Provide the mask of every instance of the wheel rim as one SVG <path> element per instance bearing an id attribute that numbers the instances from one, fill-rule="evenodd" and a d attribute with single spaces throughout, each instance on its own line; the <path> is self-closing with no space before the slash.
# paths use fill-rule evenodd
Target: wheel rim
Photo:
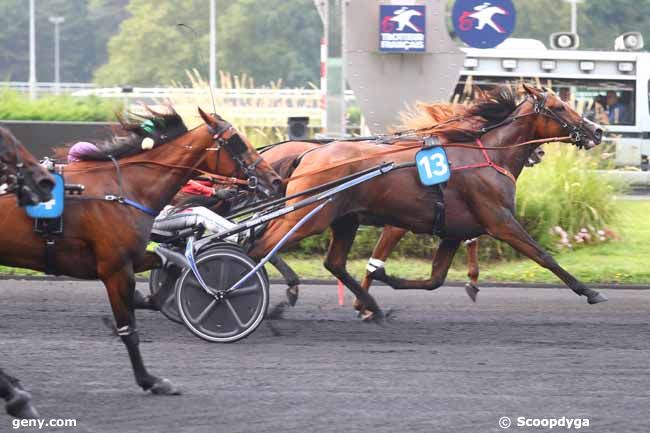
<path id="1" fill-rule="evenodd" d="M 213 296 L 206 293 L 190 270 L 186 270 L 178 281 L 176 290 L 177 304 L 181 318 L 191 331 L 200 337 L 209 341 L 224 342 L 236 341 L 250 335 L 262 321 L 268 307 L 268 282 L 262 271 L 251 276 L 240 288 L 231 293 L 225 293 L 224 299 L 218 300 Z M 238 251 L 230 248 L 222 251 L 209 251 L 197 259 L 197 268 L 210 288 L 216 291 L 225 291 L 250 271 L 256 265 L 249 257 Z"/>

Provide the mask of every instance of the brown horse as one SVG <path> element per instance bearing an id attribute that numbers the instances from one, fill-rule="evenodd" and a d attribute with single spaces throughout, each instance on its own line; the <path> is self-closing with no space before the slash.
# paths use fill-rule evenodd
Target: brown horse
<path id="1" fill-rule="evenodd" d="M 339 194 L 324 210 L 290 238 L 290 243 L 331 228 L 332 239 L 324 266 L 347 286 L 376 317 L 381 317 L 381 311 L 374 300 L 346 270 L 347 257 L 361 219 L 366 223 L 397 226 L 417 233 L 431 233 L 437 229 L 443 231 L 442 242 L 434 259 L 432 278 L 425 281 L 409 281 L 387 276 L 381 267 L 371 275 L 397 289 L 434 289 L 443 282 L 452 257 L 462 241 L 486 233 L 509 244 L 517 250 L 553 272 L 578 295 L 586 296 L 590 304 L 604 302 L 606 298 L 583 284 L 565 270 L 537 244 L 516 220 L 514 214 L 515 182 L 532 152 L 542 141 L 559 140 L 587 148 L 593 147 L 601 141 L 602 129 L 585 119 L 554 95 L 525 85 L 526 98 L 517 105 L 515 92 L 508 87 L 498 87 L 468 107 L 468 114 L 485 118 L 489 123 L 478 131 L 467 127 L 462 116 L 431 133 L 445 138 L 448 156 L 453 168 L 466 168 L 455 171 L 444 190 L 445 211 L 443 227 L 435 227 L 438 218 L 432 210 L 437 197 L 428 187 L 423 187 L 413 166 L 394 171 Z M 376 165 L 388 159 L 398 163 L 412 163 L 423 138 L 416 138 L 409 147 L 397 150 L 395 146 L 381 146 L 356 142 L 337 142 L 312 151 L 304 156 L 293 174 L 286 193 L 291 194 Z M 256 241 L 250 255 L 255 258 L 263 257 L 310 207 L 270 222 L 264 235 Z M 471 135 L 477 138 L 476 142 L 466 140 Z"/>
<path id="2" fill-rule="evenodd" d="M 54 185 L 54 180 L 47 170 L 39 164 L 36 160 L 12 134 L 6 128 L 0 128 L 0 183 L 7 183 L 7 190 L 15 192 L 16 200 L 19 205 L 31 205 L 50 200 L 51 196 L 51 191 Z M 0 369 L 0 397 L 6 401 L 5 407 L 8 414 L 18 418 L 38 418 L 38 413 L 32 404 L 30 394 L 24 390 L 18 380 Z"/>
<path id="3" fill-rule="evenodd" d="M 468 106 L 463 104 L 441 103 L 419 104 L 417 110 L 403 114 L 403 127 L 413 130 L 418 130 L 424 133 L 431 132 L 439 125 L 447 123 L 456 118 L 464 117 L 468 126 L 479 129 L 487 124 L 487 120 L 480 116 L 473 116 L 468 113 Z M 301 158 L 309 152 L 329 142 L 322 140 L 317 140 L 309 142 L 291 141 L 271 145 L 263 151 L 264 158 L 283 179 L 289 178 L 299 163 Z M 379 260 L 382 264 L 400 240 L 409 231 L 395 227 L 387 226 L 382 230 L 381 236 L 376 245 L 370 261 L 375 264 Z M 466 285 L 466 290 L 471 299 L 475 302 L 478 289 L 479 266 L 478 261 L 478 239 L 476 238 L 465 241 L 468 263 L 468 270 L 467 274 L 470 280 Z M 280 272 L 285 279 L 288 286 L 286 293 L 290 305 L 295 305 L 299 294 L 299 280 L 297 275 L 278 255 L 271 262 Z M 529 157 L 526 166 L 530 167 L 540 162 L 543 155 L 541 148 L 537 148 Z M 369 270 L 362 282 L 362 287 L 367 291 L 372 281 Z M 211 170 L 214 165 L 209 156 L 206 160 L 206 170 Z M 476 88 L 476 98 L 486 97 L 483 91 Z M 355 308 L 360 309 L 360 303 L 356 299 L 354 303 Z M 375 266 L 369 264 L 369 269 Z"/>
<path id="4" fill-rule="evenodd" d="M 137 384 L 155 394 L 178 394 L 178 389 L 169 381 L 149 374 L 145 368 L 139 349 L 139 343 L 133 307 L 134 275 L 141 267 L 154 217 L 170 200 L 195 172 L 195 167 L 203 161 L 210 150 L 219 149 L 219 175 L 241 177 L 254 176 L 259 184 L 271 191 L 277 190 L 281 180 L 248 141 L 240 137 L 232 126 L 216 115 L 209 115 L 198 109 L 205 123 L 189 132 L 175 112 L 150 118 L 158 127 L 158 141 L 152 150 L 142 151 L 141 142 L 150 135 L 136 125 L 124 125 L 124 129 L 134 133 L 122 145 L 134 146 L 141 151 L 114 161 L 104 152 L 89 156 L 89 160 L 73 163 L 65 167 L 66 181 L 87 186 L 83 196 L 68 196 L 63 217 L 64 231 L 62 235 L 50 237 L 47 242 L 33 231 L 33 222 L 10 200 L 0 199 L 0 215 L 7 230 L 0 231 L 0 264 L 43 271 L 52 267 L 56 273 L 84 279 L 101 279 L 107 290 L 118 332 L 128 351 Z"/>

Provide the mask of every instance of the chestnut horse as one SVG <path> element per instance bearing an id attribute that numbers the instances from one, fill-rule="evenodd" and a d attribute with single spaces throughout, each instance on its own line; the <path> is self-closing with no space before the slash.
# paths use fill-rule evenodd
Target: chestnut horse
<path id="1" fill-rule="evenodd" d="M 9 130 L 0 127 L 0 184 L 7 184 L 7 190 L 15 193 L 18 205 L 31 205 L 50 200 L 51 196 L 51 191 L 54 186 L 54 180 L 47 170 L 41 166 L 38 162 L 11 133 Z M 9 415 L 19 418 L 38 418 L 38 413 L 32 404 L 30 394 L 24 390 L 18 380 L 0 369 L 0 397 L 6 401 L 6 410 Z"/>
<path id="2" fill-rule="evenodd" d="M 448 103 L 436 103 L 432 104 L 419 104 L 417 111 L 403 114 L 403 127 L 423 132 L 432 132 L 440 125 L 463 116 L 468 126 L 478 130 L 487 124 L 487 120 L 480 116 L 473 116 L 469 114 L 467 105 Z M 291 141 L 275 144 L 262 151 L 265 159 L 283 179 L 289 178 L 295 169 L 302 155 L 328 143 L 326 140 L 315 140 L 310 142 Z M 372 254 L 371 262 L 376 264 L 378 259 L 382 264 L 407 231 L 396 227 L 385 226 Z M 475 302 L 478 289 L 479 266 L 478 261 L 478 238 L 465 240 L 469 281 L 466 285 L 466 290 L 471 299 Z M 299 294 L 299 280 L 295 272 L 278 256 L 274 256 L 275 262 L 271 261 L 281 273 L 287 282 L 288 287 L 286 293 L 290 305 L 295 305 Z M 531 167 L 540 162 L 543 155 L 541 148 L 537 148 L 530 156 L 525 165 Z M 362 282 L 362 287 L 367 291 L 372 281 L 368 272 Z M 485 98 L 484 92 L 475 88 L 476 98 Z M 206 158 L 207 165 L 206 169 L 210 171 L 211 157 Z M 355 308 L 360 309 L 359 303 L 355 299 Z"/>
<path id="3" fill-rule="evenodd" d="M 514 216 L 515 182 L 532 152 L 544 141 L 560 141 L 572 143 L 582 148 L 590 148 L 601 142 L 602 128 L 585 119 L 554 95 L 525 85 L 526 97 L 520 104 L 516 103 L 516 92 L 501 85 L 468 106 L 468 114 L 485 118 L 489 124 L 477 131 L 466 128 L 461 117 L 431 133 L 445 137 L 448 157 L 455 171 L 444 189 L 445 212 L 444 227 L 435 227 L 437 219 L 433 211 L 437 195 L 421 184 L 414 165 L 396 170 L 341 193 L 313 219 L 291 236 L 289 244 L 331 228 L 332 238 L 324 264 L 329 271 L 346 285 L 372 314 L 374 319 L 383 315 L 376 302 L 346 270 L 347 256 L 361 220 L 376 225 L 392 225 L 418 233 L 432 233 L 437 229 L 443 231 L 442 241 L 433 262 L 432 278 L 425 281 L 410 281 L 388 276 L 381 267 L 371 274 L 372 278 L 385 282 L 397 289 L 434 289 L 444 281 L 449 263 L 462 240 L 488 234 L 511 245 L 515 249 L 553 272 L 578 295 L 585 296 L 591 305 L 607 299 L 593 289 L 588 288 L 565 270 L 527 233 Z M 286 193 L 292 194 L 377 165 L 388 159 L 398 164 L 411 163 L 422 142 L 422 137 L 410 140 L 412 144 L 399 150 L 394 146 L 381 146 L 373 143 L 335 142 L 306 154 L 292 175 Z M 309 207 L 272 221 L 263 235 L 256 240 L 250 254 L 254 258 L 261 258 L 295 225 L 296 221 L 310 211 Z M 466 140 L 472 133 L 477 138 L 476 142 Z"/>
<path id="4" fill-rule="evenodd" d="M 174 112 L 150 118 L 159 129 L 154 149 L 141 151 L 142 141 L 148 137 L 143 129 L 133 125 L 124 124 L 124 129 L 133 132 L 122 145 L 135 147 L 140 150 L 117 160 L 102 152 L 88 156 L 88 160 L 72 163 L 65 167 L 66 181 L 87 186 L 83 195 L 67 197 L 65 212 L 63 216 L 64 233 L 54 239 L 55 243 L 48 252 L 43 238 L 33 232 L 33 223 L 14 202 L 0 198 L 0 215 L 7 229 L 0 231 L 0 264 L 43 271 L 53 267 L 56 273 L 84 279 L 101 279 L 106 288 L 116 323 L 118 333 L 127 349 L 137 384 L 145 390 L 157 394 L 179 394 L 178 390 L 170 381 L 148 374 L 140 353 L 133 303 L 135 281 L 134 273 L 140 271 L 154 218 L 196 171 L 195 167 L 203 161 L 210 150 L 219 149 L 218 174 L 238 177 L 255 176 L 258 183 L 272 191 L 277 190 L 281 180 L 245 138 L 241 138 L 231 125 L 216 115 L 209 115 L 198 109 L 204 124 L 188 132 L 179 116 Z M 113 154 L 124 154 L 113 147 L 108 150 Z"/>

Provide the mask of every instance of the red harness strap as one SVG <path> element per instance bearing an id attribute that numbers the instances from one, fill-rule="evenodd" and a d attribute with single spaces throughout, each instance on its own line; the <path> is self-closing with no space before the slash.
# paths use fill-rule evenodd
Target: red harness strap
<path id="1" fill-rule="evenodd" d="M 475 140 L 477 144 L 480 148 L 485 158 L 486 162 L 466 165 L 462 166 L 452 167 L 452 171 L 460 171 L 460 170 L 476 168 L 491 167 L 500 173 L 506 176 L 516 184 L 516 179 L 510 171 L 505 168 L 494 163 L 488 154 L 483 144 L 479 137 Z"/>
<path id="2" fill-rule="evenodd" d="M 198 195 L 202 196 L 211 197 L 214 193 L 214 189 L 211 185 L 211 182 L 191 180 L 180 190 L 183 193 L 190 195 Z"/>

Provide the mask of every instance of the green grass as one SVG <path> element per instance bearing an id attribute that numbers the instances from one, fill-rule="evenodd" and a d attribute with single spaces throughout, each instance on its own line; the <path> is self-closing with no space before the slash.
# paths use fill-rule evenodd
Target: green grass
<path id="1" fill-rule="evenodd" d="M 565 269 L 586 283 L 611 283 L 650 284 L 650 225 L 647 219 L 650 214 L 650 201 L 620 201 L 618 205 L 620 212 L 616 230 L 622 239 L 591 246 L 586 246 L 574 251 L 559 253 L 555 257 Z M 489 281 L 543 283 L 558 283 L 559 281 L 553 274 L 527 259 L 501 262 L 481 262 L 481 270 L 480 281 L 484 284 Z M 387 261 L 387 270 L 392 274 L 407 278 L 425 278 L 429 276 L 431 268 L 430 261 L 426 260 L 403 258 L 394 258 Z M 334 279 L 322 266 L 322 256 L 307 259 L 303 256 L 285 255 L 284 257 L 303 279 Z M 460 257 L 455 260 L 448 277 L 449 281 L 466 281 L 465 261 Z M 364 273 L 366 259 L 351 260 L 348 267 L 354 275 L 360 278 Z M 0 275 L 42 275 L 34 271 L 4 267 L 0 266 Z M 273 267 L 267 266 L 271 278 L 280 276 Z"/>
<path id="2" fill-rule="evenodd" d="M 650 214 L 650 201 L 620 201 L 618 205 L 620 212 L 617 230 L 622 239 L 591 246 L 586 246 L 574 251 L 560 253 L 554 256 L 564 268 L 578 278 L 588 283 L 611 283 L 650 284 L 650 225 L 647 219 Z M 484 283 L 489 281 L 512 282 L 560 283 L 556 276 L 528 259 L 520 259 L 515 261 L 482 262 L 480 280 Z M 431 271 L 431 263 L 427 260 L 396 258 L 387 260 L 387 272 L 407 278 L 427 278 Z M 302 278 L 334 278 L 322 267 L 322 258 L 305 258 L 293 256 L 286 256 L 288 262 Z M 451 281 L 466 281 L 465 261 L 457 257 L 447 278 Z M 351 260 L 348 267 L 355 276 L 360 277 L 364 274 L 366 260 Z M 268 267 L 271 277 L 277 277 L 278 273 L 272 267 Z"/>

